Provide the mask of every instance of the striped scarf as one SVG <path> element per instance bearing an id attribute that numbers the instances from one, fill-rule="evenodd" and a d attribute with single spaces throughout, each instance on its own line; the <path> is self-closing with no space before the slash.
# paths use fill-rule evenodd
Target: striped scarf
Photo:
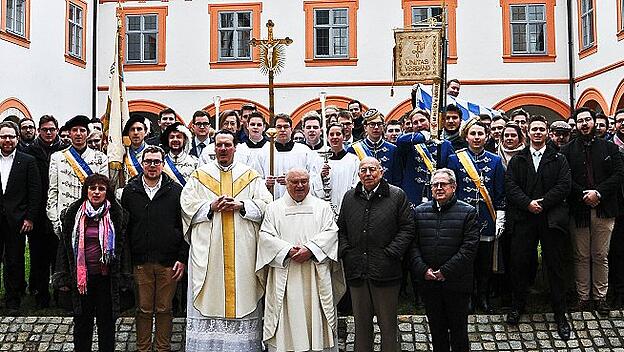
<path id="1" fill-rule="evenodd" d="M 107 266 L 115 256 L 115 230 L 110 217 L 110 203 L 108 200 L 101 206 L 97 210 L 93 208 L 90 202 L 86 199 L 80 207 L 76 215 L 74 228 L 72 232 L 72 240 L 74 255 L 76 256 L 77 278 L 77 283 L 79 294 L 86 294 L 87 286 L 87 270 L 85 254 L 85 245 L 86 219 L 88 218 L 98 222 L 99 229 L 98 233 L 100 246 L 102 254 L 100 261 Z"/>

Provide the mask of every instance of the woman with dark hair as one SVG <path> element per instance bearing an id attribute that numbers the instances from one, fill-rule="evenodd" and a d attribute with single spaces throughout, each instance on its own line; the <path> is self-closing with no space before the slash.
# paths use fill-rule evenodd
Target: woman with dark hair
<path id="1" fill-rule="evenodd" d="M 501 158 L 506 170 L 508 163 L 514 155 L 515 155 L 525 148 L 524 139 L 524 135 L 521 128 L 517 123 L 513 122 L 508 122 L 505 126 L 501 135 L 501 141 L 499 144 L 497 153 Z"/>
<path id="2" fill-rule="evenodd" d="M 63 292 L 70 293 L 74 315 L 74 328 L 73 332 L 75 351 L 91 351 L 93 330 L 93 319 L 96 318 L 99 351 L 114 351 L 115 343 L 115 322 L 120 310 L 120 285 L 122 269 L 123 237 L 125 230 L 125 218 L 121 206 L 116 202 L 108 178 L 100 174 L 93 174 L 86 178 L 82 190 L 81 198 L 66 209 L 62 215 L 62 230 L 57 253 L 56 271 L 53 277 L 53 286 Z"/>

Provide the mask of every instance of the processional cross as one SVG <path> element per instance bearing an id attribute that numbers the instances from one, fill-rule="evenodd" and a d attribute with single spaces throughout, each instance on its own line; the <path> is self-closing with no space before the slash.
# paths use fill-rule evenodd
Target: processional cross
<path id="1" fill-rule="evenodd" d="M 268 20 L 266 25 L 268 29 L 268 35 L 267 39 L 259 39 L 253 38 L 250 42 L 251 45 L 260 49 L 260 69 L 263 74 L 268 74 L 269 101 L 270 119 L 273 120 L 274 114 L 274 75 L 279 73 L 284 66 L 286 57 L 285 50 L 285 46 L 292 44 L 293 40 L 288 37 L 281 39 L 275 39 L 273 36 L 273 30 L 274 24 L 272 20 Z M 270 128 L 266 132 L 270 139 L 270 173 L 274 177 L 274 161 L 275 137 L 278 131 L 274 128 Z"/>

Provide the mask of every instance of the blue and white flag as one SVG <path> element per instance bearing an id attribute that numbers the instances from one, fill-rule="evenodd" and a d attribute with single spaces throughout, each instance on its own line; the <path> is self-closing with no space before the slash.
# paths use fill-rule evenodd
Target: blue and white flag
<path id="1" fill-rule="evenodd" d="M 497 111 L 485 106 L 448 95 L 447 96 L 447 104 L 455 104 L 462 112 L 462 119 L 467 120 L 471 117 L 481 114 L 486 114 L 492 117 L 495 115 L 501 115 Z M 419 84 L 413 86 L 413 96 L 415 100 L 416 107 L 420 109 L 431 111 L 432 98 L 431 87 Z"/>

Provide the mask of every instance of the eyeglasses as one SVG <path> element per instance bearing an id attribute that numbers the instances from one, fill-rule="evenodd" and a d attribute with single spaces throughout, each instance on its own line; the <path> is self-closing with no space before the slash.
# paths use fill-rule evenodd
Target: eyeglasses
<path id="1" fill-rule="evenodd" d="M 0 135 L 0 140 L 4 140 L 8 139 L 9 140 L 15 139 L 18 137 L 15 135 Z"/>
<path id="2" fill-rule="evenodd" d="M 20 129 L 25 130 L 35 129 L 35 127 L 33 126 L 27 125 L 29 126 L 21 126 Z"/>
<path id="3" fill-rule="evenodd" d="M 351 126 L 354 124 L 351 122 L 341 122 L 340 124 L 344 126 Z"/>
<path id="4" fill-rule="evenodd" d="M 93 192 L 97 191 L 102 192 L 106 192 L 107 190 L 107 188 L 105 186 L 91 185 L 89 187 L 88 185 L 88 190 Z"/>
<path id="5" fill-rule="evenodd" d="M 147 160 L 143 160 L 143 164 L 148 165 L 157 166 L 161 165 L 163 161 L 158 159 L 145 159 Z"/>
<path id="6" fill-rule="evenodd" d="M 285 125 L 277 125 L 274 127 L 278 130 L 286 130 L 290 128 L 291 128 L 291 126 L 287 124 Z"/>
<path id="7" fill-rule="evenodd" d="M 382 122 L 371 122 L 367 123 L 367 126 L 374 127 L 372 128 L 379 127 L 383 127 L 384 125 L 384 123 Z"/>
<path id="8" fill-rule="evenodd" d="M 222 121 L 222 126 L 237 126 L 237 122 L 235 121 L 224 121 L 223 123 Z"/>
<path id="9" fill-rule="evenodd" d="M 437 183 L 432 183 L 431 186 L 432 189 L 442 188 L 446 188 L 448 186 L 452 184 L 449 182 L 435 182 Z"/>
<path id="10" fill-rule="evenodd" d="M 577 125 L 578 124 L 585 122 L 588 123 L 592 121 L 594 119 L 591 117 L 587 117 L 583 118 L 578 118 L 576 121 Z"/>
<path id="11" fill-rule="evenodd" d="M 198 122 L 194 123 L 194 125 L 200 128 L 205 128 L 210 126 L 210 123 L 208 122 Z"/>
<path id="12" fill-rule="evenodd" d="M 53 127 L 54 128 L 40 128 L 40 131 L 43 133 L 52 133 L 56 131 L 57 129 Z"/>

